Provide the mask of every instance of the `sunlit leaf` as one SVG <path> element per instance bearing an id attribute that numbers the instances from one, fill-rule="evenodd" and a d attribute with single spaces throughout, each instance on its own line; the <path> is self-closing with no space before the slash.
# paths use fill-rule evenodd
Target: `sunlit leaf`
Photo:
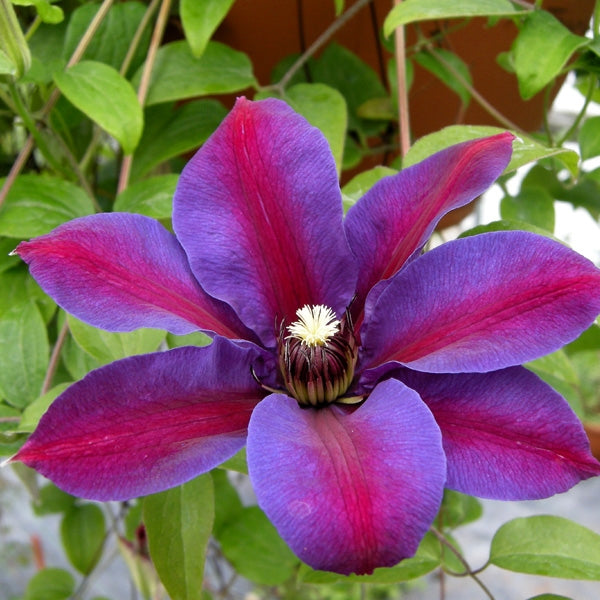
<path id="1" fill-rule="evenodd" d="M 525 22 L 513 44 L 512 49 L 514 59 L 513 63 L 518 80 L 520 95 L 527 100 L 533 96 L 554 80 L 573 53 L 578 49 L 590 42 L 587 38 L 573 34 L 549 12 L 542 10 L 534 10 L 526 17 Z"/>
<path id="2" fill-rule="evenodd" d="M 70 182 L 54 177 L 32 174 L 26 174 L 18 177 L 10 189 L 4 204 L 0 209 L 0 234 L 8 237 L 22 239 L 33 237 L 47 233 L 60 224 L 77 217 L 88 215 L 95 211 L 91 200 L 81 188 Z M 5 180 L 0 180 L 1 185 Z"/>
<path id="3" fill-rule="evenodd" d="M 517 7 L 507 0 L 405 0 L 393 8 L 384 22 L 384 36 L 389 36 L 397 27 L 408 23 L 436 19 L 444 19 L 481 16 L 493 16 L 497 17 L 518 15 L 526 11 Z"/>
<path id="4" fill-rule="evenodd" d="M 146 497 L 143 504 L 143 519 L 145 523 L 151 557 L 160 577 L 172 600 L 201 600 L 206 546 L 211 533 L 214 516 L 214 497 L 212 481 L 210 474 L 205 474 L 186 483 L 166 491 Z"/>
<path id="5" fill-rule="evenodd" d="M 132 85 L 111 66 L 95 61 L 81 61 L 65 71 L 55 73 L 54 78 L 57 86 L 67 99 L 93 121 L 115 138 L 121 145 L 125 154 L 131 154 L 139 142 L 143 127 L 143 113 Z"/>
<path id="6" fill-rule="evenodd" d="M 516 572 L 557 577 L 569 579 L 600 580 L 600 535 L 568 519 L 554 516 L 534 516 L 514 519 L 500 527 L 492 540 L 490 554 L 490 562 L 496 566 Z"/>
<path id="7" fill-rule="evenodd" d="M 105 535 L 105 521 L 103 511 L 96 505 L 87 503 L 72 506 L 64 516 L 62 520 L 60 529 L 62 542 L 67 556 L 72 565 L 83 574 L 89 574 L 100 559 Z"/>
<path id="8" fill-rule="evenodd" d="M 165 102 L 213 94 L 229 93 L 255 86 L 256 82 L 253 75 L 251 62 L 246 55 L 218 42 L 210 41 L 200 59 L 195 57 L 186 41 L 182 40 L 163 45 L 157 53 L 146 101 L 148 106 Z M 133 81 L 138 82 L 142 72 L 138 71 Z"/>
<path id="9" fill-rule="evenodd" d="M 227 14 L 234 1 L 235 0 L 180 0 L 180 12 L 181 20 L 185 35 L 194 56 L 199 57 L 202 55 L 212 35 Z"/>

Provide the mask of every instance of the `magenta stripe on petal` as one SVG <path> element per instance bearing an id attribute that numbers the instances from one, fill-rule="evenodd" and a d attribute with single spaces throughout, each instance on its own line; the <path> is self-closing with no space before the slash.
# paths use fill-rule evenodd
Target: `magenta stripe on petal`
<path id="1" fill-rule="evenodd" d="M 547 238 L 526 232 L 495 232 L 453 241 L 434 249 L 411 263 L 389 283 L 367 315 L 363 335 L 363 367 L 375 367 L 389 361 L 396 361 L 417 370 L 432 372 L 484 372 L 524 363 L 556 350 L 574 339 L 591 324 L 600 311 L 600 271 L 591 262 L 564 246 Z"/>
<path id="2" fill-rule="evenodd" d="M 295 553 L 313 568 L 343 573 L 369 573 L 378 567 L 394 565 L 402 559 L 413 555 L 436 514 L 441 500 L 445 478 L 445 459 L 441 446 L 440 432 L 431 415 L 416 393 L 397 381 L 390 380 L 380 384 L 362 406 L 354 411 L 333 405 L 322 410 L 300 409 L 293 399 L 280 395 L 269 396 L 255 408 L 249 427 L 247 454 L 250 475 L 259 504 Z"/>
<path id="3" fill-rule="evenodd" d="M 505 169 L 511 157 L 513 134 L 503 133 L 494 136 L 461 143 L 437 153 L 420 163 L 407 168 L 398 174 L 381 180 L 355 205 L 349 210 L 345 223 L 348 239 L 360 265 L 359 305 L 371 288 L 380 280 L 390 278 L 402 267 L 410 256 L 426 242 L 442 216 L 451 210 L 469 203 L 486 190 Z"/>
<path id="4" fill-rule="evenodd" d="M 30 438 L 13 459 L 21 461 L 35 469 L 72 495 L 99 500 L 121 500 L 157 492 L 180 484 L 216 466 L 230 457 L 245 444 L 248 421 L 254 407 L 264 394 L 251 375 L 251 367 L 262 373 L 265 357 L 256 347 L 248 346 L 245 350 L 222 338 L 216 338 L 211 345 L 203 348 L 186 347 L 163 352 L 126 358 L 91 372 L 84 379 L 68 388 L 51 406 Z"/>
<path id="5" fill-rule="evenodd" d="M 295 311 L 305 304 L 325 304 L 340 314 L 352 297 L 356 279 L 356 270 L 343 232 L 341 196 L 334 159 L 323 135 L 281 101 L 271 99 L 255 103 L 240 98 L 230 114 L 184 169 L 175 194 L 173 221 L 175 230 L 190 259 L 192 269 L 204 289 L 232 306 L 245 324 L 256 332 L 265 344 L 273 345 L 277 328 L 282 319 L 296 321 Z"/>
<path id="6" fill-rule="evenodd" d="M 85 322 L 110 331 L 129 331 L 142 327 L 162 328 L 180 335 L 201 329 L 218 333 L 227 337 L 247 337 L 247 332 L 230 307 L 206 294 L 195 280 L 184 252 L 174 236 L 156 221 L 144 216 L 122 213 L 109 213 L 80 218 L 60 226 L 48 234 L 20 244 L 16 251 L 30 266 L 31 274 L 45 291 L 63 308 Z"/>
<path id="7" fill-rule="evenodd" d="M 505 370 L 482 374 L 434 375 L 405 370 L 397 373 L 399 378 L 418 392 L 429 407 L 442 431 L 443 444 L 448 463 L 448 476 L 447 487 L 476 496 L 505 500 L 519 500 L 543 498 L 569 489 L 581 480 L 600 474 L 600 464 L 591 456 L 587 437 L 578 419 L 564 399 L 532 373 L 521 367 L 513 367 Z"/>

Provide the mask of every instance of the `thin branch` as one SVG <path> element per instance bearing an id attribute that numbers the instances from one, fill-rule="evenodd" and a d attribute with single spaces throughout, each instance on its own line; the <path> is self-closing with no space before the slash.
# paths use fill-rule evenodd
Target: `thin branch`
<path id="1" fill-rule="evenodd" d="M 426 48 L 436 60 L 446 68 L 452 75 L 470 94 L 479 105 L 489 114 L 499 122 L 502 126 L 514 131 L 525 133 L 519 126 L 511 121 L 501 113 L 489 102 L 464 78 L 460 72 L 430 45 Z"/>
<path id="2" fill-rule="evenodd" d="M 114 1 L 115 0 L 105 0 L 102 4 L 76 48 L 67 64 L 67 68 L 72 66 L 81 59 L 90 42 Z M 10 189 L 19 174 L 24 167 L 34 147 L 34 143 L 33 136 L 29 135 L 15 162 L 12 166 L 10 171 L 0 191 L 0 207 L 2 206 Z M 46 103 L 41 111 L 42 118 L 46 118 L 54 107 L 60 95 L 60 90 L 56 87 L 50 95 Z"/>
<path id="3" fill-rule="evenodd" d="M 410 123 L 409 114 L 408 91 L 406 72 L 406 54 L 404 26 L 400 25 L 395 32 L 395 50 L 396 66 L 398 85 L 398 105 L 399 127 L 399 147 L 401 158 L 406 155 L 410 147 Z M 403 0 L 394 0 L 394 5 L 398 6 Z"/>
<path id="4" fill-rule="evenodd" d="M 50 359 L 49 363 L 42 386 L 41 395 L 42 395 L 48 392 L 51 386 L 52 380 L 58 366 L 61 351 L 65 341 L 68 330 L 68 323 L 66 318 L 57 337 Z"/>
<path id="5" fill-rule="evenodd" d="M 477 572 L 472 570 L 469 564 L 456 547 L 448 541 L 446 537 L 437 529 L 431 525 L 430 530 L 442 545 L 448 548 L 458 559 L 465 568 L 465 574 L 471 577 L 480 587 L 490 600 L 495 600 L 493 595 L 476 574 Z"/>
<path id="6" fill-rule="evenodd" d="M 278 83 L 268 87 L 276 90 L 283 94 L 285 88 L 297 71 L 301 69 L 304 65 L 337 31 L 361 9 L 368 4 L 372 0 L 359 0 L 339 17 L 320 35 L 294 63 Z"/>
<path id="7" fill-rule="evenodd" d="M 141 77 L 137 95 L 140 106 L 144 106 L 150 82 L 152 71 L 155 61 L 158 48 L 161 42 L 168 19 L 171 4 L 171 0 L 163 0 L 153 32 L 152 37 Z M 123 159 L 119 176 L 119 180 L 117 188 L 117 194 L 123 191 L 127 187 L 131 171 L 133 156 L 128 154 Z"/>

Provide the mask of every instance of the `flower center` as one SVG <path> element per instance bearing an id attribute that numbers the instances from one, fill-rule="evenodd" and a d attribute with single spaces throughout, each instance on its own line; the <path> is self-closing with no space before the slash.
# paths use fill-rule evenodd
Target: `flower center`
<path id="1" fill-rule="evenodd" d="M 348 311 L 339 321 L 331 309 L 323 305 L 306 306 L 296 312 L 299 320 L 286 327 L 282 324 L 279 337 L 279 365 L 288 392 L 297 400 L 300 405 L 317 407 L 335 402 L 351 402 L 361 400 L 343 397 L 352 382 L 358 351 L 356 340 Z M 290 335 L 285 335 L 286 328 Z"/>

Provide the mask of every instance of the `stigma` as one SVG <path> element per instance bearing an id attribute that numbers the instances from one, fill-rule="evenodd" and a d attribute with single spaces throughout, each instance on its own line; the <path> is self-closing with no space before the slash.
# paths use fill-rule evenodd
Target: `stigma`
<path id="1" fill-rule="evenodd" d="M 328 340 L 334 336 L 339 330 L 340 322 L 336 317 L 331 308 L 324 305 L 316 305 L 312 306 L 306 305 L 296 311 L 298 320 L 287 327 L 289 334 L 286 339 L 293 338 L 300 340 L 302 344 L 311 347 L 322 346 L 326 345 Z"/>

